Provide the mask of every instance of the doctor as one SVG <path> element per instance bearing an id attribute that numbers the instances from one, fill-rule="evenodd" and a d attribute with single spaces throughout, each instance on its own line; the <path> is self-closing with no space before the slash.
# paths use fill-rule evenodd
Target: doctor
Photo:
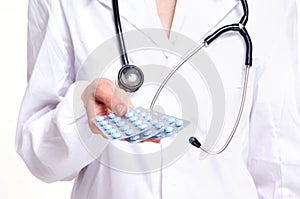
<path id="1" fill-rule="evenodd" d="M 295 1 L 257 1 L 249 1 L 250 16 L 248 29 L 252 37 L 254 48 L 253 69 L 249 84 L 249 93 L 243 117 L 236 136 L 226 151 L 218 156 L 209 156 L 202 160 L 198 159 L 199 150 L 191 146 L 170 165 L 151 172 L 135 173 L 117 170 L 102 162 L 101 158 L 110 153 L 111 145 L 117 145 L 134 151 L 165 147 L 171 140 L 159 143 L 145 142 L 132 145 L 121 141 L 103 146 L 102 150 L 91 153 L 86 144 L 82 142 L 81 130 L 89 135 L 102 134 L 89 122 L 94 115 L 105 114 L 112 110 L 121 115 L 125 114 L 128 107 L 142 102 L 146 98 L 137 92 L 129 101 L 119 100 L 113 105 L 115 88 L 114 83 L 116 72 L 104 78 L 92 79 L 93 75 L 86 70 L 84 82 L 77 77 L 89 56 L 95 49 L 115 35 L 111 0 L 48 1 L 44 0 L 30 0 L 29 5 L 28 38 L 28 85 L 23 101 L 19 117 L 16 140 L 16 148 L 30 170 L 35 176 L 46 182 L 76 179 L 72 194 L 73 199 L 93 198 L 116 199 L 125 198 L 136 199 L 145 198 L 149 199 L 198 198 L 218 199 L 293 198 L 300 198 L 300 189 L 297 176 L 300 176 L 300 151 L 297 143 L 300 143 L 300 114 L 299 75 L 295 44 L 297 33 L 295 28 L 296 18 Z M 123 31 L 136 30 L 151 39 L 152 35 L 148 35 L 144 28 L 163 29 L 161 36 L 171 43 L 179 42 L 172 32 L 178 32 L 196 42 L 200 41 L 211 32 L 222 25 L 238 21 L 242 13 L 241 3 L 234 0 L 192 0 L 187 2 L 180 0 L 151 0 L 145 1 L 123 0 L 119 3 Z M 226 98 L 227 123 L 223 129 L 228 130 L 232 124 L 239 103 L 242 84 L 244 47 L 238 36 L 228 34 L 207 48 L 207 53 L 213 60 L 223 80 Z M 150 56 L 140 53 L 128 57 L 135 63 L 144 64 L 155 62 L 171 67 L 173 63 L 171 54 L 167 52 L 153 52 Z M 205 132 L 209 126 L 209 114 L 201 114 L 196 128 Z M 75 119 L 74 114 L 79 109 L 84 111 L 81 117 Z M 144 165 L 144 161 L 131 164 Z M 161 154 L 162 162 L 165 157 Z"/>

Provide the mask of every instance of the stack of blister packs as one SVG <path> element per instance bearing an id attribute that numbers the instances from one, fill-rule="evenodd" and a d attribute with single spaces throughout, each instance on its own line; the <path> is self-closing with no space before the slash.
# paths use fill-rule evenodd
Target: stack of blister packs
<path id="1" fill-rule="evenodd" d="M 188 121 L 154 111 L 153 111 L 139 107 L 135 109 L 128 109 L 127 113 L 123 117 L 119 117 L 113 113 L 106 116 L 97 116 L 94 121 L 98 128 L 110 139 L 115 140 L 119 139 L 126 140 L 133 143 L 136 142 L 140 142 L 150 138 L 157 140 L 173 135 L 177 133 L 190 123 Z"/>

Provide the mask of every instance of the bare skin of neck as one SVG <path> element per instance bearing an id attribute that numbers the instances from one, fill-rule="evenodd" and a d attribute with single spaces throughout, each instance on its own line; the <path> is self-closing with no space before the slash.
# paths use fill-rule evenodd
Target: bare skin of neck
<path id="1" fill-rule="evenodd" d="M 175 11 L 176 3 L 178 1 L 174 0 L 156 0 L 157 11 L 162 24 L 168 37 L 169 37 L 173 19 Z"/>

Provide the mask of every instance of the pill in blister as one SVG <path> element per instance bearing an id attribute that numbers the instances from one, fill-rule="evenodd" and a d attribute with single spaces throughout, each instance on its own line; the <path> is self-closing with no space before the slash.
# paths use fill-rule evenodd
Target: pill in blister
<path id="1" fill-rule="evenodd" d="M 98 123 L 102 126 L 104 126 L 108 124 L 108 121 L 104 120 L 102 121 L 101 121 Z"/>
<path id="2" fill-rule="evenodd" d="M 106 131 L 110 129 L 112 129 L 112 125 L 106 125 L 102 128 L 104 128 L 105 131 L 106 129 Z"/>
<path id="3" fill-rule="evenodd" d="M 96 122 L 100 122 L 104 120 L 104 117 L 102 116 L 97 116 L 95 119 Z"/>
<path id="4" fill-rule="evenodd" d="M 125 114 L 126 119 L 127 118 L 129 118 L 133 116 L 135 114 L 133 112 L 129 111 Z"/>
<path id="5" fill-rule="evenodd" d="M 109 129 L 108 132 L 109 136 L 110 135 L 116 132 L 116 129 Z"/>
<path id="6" fill-rule="evenodd" d="M 132 122 L 136 121 L 138 118 L 137 116 L 133 116 L 129 118 L 129 121 Z"/>
<path id="7" fill-rule="evenodd" d="M 140 120 L 136 120 L 134 123 L 135 126 L 138 126 L 142 124 L 143 122 Z"/>
<path id="8" fill-rule="evenodd" d="M 151 138 L 156 139 L 161 139 L 162 135 L 162 133 L 159 133 L 155 135 Z"/>
<path id="9" fill-rule="evenodd" d="M 135 136 L 130 137 L 130 141 L 135 141 L 139 140 L 140 136 L 139 135 L 135 135 Z"/>
<path id="10" fill-rule="evenodd" d="M 146 128 L 148 127 L 147 124 L 142 124 L 137 127 L 141 130 L 147 129 Z"/>
<path id="11" fill-rule="evenodd" d="M 121 127 L 125 125 L 125 122 L 124 121 L 120 121 L 115 124 L 119 127 Z"/>
<path id="12" fill-rule="evenodd" d="M 165 128 L 164 131 L 164 132 L 168 134 L 173 132 L 174 128 L 171 126 L 169 126 Z"/>
<path id="13" fill-rule="evenodd" d="M 144 117 L 148 114 L 145 112 L 140 112 L 139 114 L 143 117 Z"/>
<path id="14" fill-rule="evenodd" d="M 175 125 L 177 127 L 181 127 L 183 125 L 183 121 L 181 120 L 176 120 Z"/>
<path id="15" fill-rule="evenodd" d="M 162 115 L 161 117 L 164 121 L 165 119 L 166 121 L 167 117 L 166 115 Z"/>
<path id="16" fill-rule="evenodd" d="M 132 129 L 128 129 L 127 131 L 126 129 L 124 133 L 128 136 L 132 135 L 134 132 L 134 130 Z"/>
<path id="17" fill-rule="evenodd" d="M 170 117 L 168 118 L 167 119 L 168 123 L 171 124 L 175 122 L 175 118 L 171 117 Z"/>
<path id="18" fill-rule="evenodd" d="M 113 139 L 117 139 L 121 137 L 123 135 L 119 132 L 115 132 L 111 134 L 111 135 Z"/>
<path id="19" fill-rule="evenodd" d="M 121 119 L 120 117 L 115 117 L 113 120 L 114 123 L 116 123 L 122 120 Z"/>
<path id="20" fill-rule="evenodd" d="M 127 125 L 120 127 L 121 131 L 125 131 L 129 129 L 130 127 Z"/>
<path id="21" fill-rule="evenodd" d="M 117 116 L 113 113 L 111 113 L 107 116 L 111 119 L 112 119 L 116 117 Z"/>
<path id="22" fill-rule="evenodd" d="M 145 117 L 144 115 L 144 119 L 148 121 L 149 122 L 150 122 L 152 118 L 151 117 L 150 115 L 146 115 Z"/>
<path id="23" fill-rule="evenodd" d="M 143 135 L 145 137 L 149 136 L 152 132 L 152 130 L 148 130 L 144 132 Z"/>
<path id="24" fill-rule="evenodd" d="M 152 112 L 153 115 L 158 116 L 158 113 L 156 112 Z"/>
<path id="25" fill-rule="evenodd" d="M 161 122 L 159 122 L 154 125 L 157 129 L 161 129 L 163 127 L 163 123 Z"/>

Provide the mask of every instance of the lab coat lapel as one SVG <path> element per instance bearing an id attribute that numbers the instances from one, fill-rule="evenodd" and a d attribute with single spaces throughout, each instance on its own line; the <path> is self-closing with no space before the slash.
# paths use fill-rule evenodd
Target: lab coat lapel
<path id="1" fill-rule="evenodd" d="M 235 0 L 189 0 L 188 2 L 184 0 L 177 0 L 177 5 L 172 26 L 172 31 L 178 32 L 183 34 L 191 38 L 196 41 L 200 40 L 217 26 L 235 7 L 239 2 Z M 119 5 L 121 20 L 122 18 L 133 26 L 141 31 L 145 28 L 162 28 L 161 24 L 159 23 L 155 8 L 155 1 L 153 0 L 144 1 L 134 0 L 119 0 Z M 108 8 L 112 10 L 112 4 L 111 0 L 97 0 L 102 4 Z M 172 38 L 172 34 L 169 39 L 172 41 L 177 38 Z"/>
<path id="2" fill-rule="evenodd" d="M 190 0 L 188 4 L 186 1 L 181 0 L 177 0 L 177 6 L 172 27 L 172 31 L 179 32 L 187 36 L 195 41 L 202 41 L 204 37 L 217 28 L 221 26 L 223 19 L 225 19 L 229 13 L 231 13 L 234 9 L 239 3 L 239 1 L 233 0 Z M 235 23 L 239 21 L 239 19 L 236 20 L 230 23 Z M 170 39 L 176 39 L 175 37 Z"/>

